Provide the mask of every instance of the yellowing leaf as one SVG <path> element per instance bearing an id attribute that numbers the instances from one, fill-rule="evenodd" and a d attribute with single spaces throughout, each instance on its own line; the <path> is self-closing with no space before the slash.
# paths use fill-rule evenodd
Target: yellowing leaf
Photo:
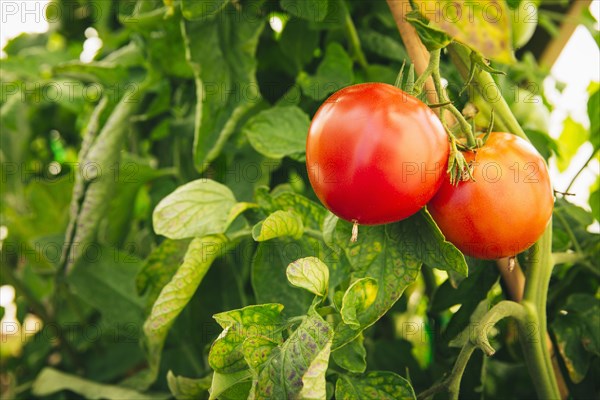
<path id="1" fill-rule="evenodd" d="M 439 28 L 456 40 L 469 46 L 482 54 L 487 58 L 506 63 L 512 63 L 514 59 L 511 45 L 510 28 L 510 20 L 508 10 L 504 1 L 496 0 L 474 1 L 426 0 L 416 0 L 414 2 L 420 13 L 430 21 L 433 27 Z"/>

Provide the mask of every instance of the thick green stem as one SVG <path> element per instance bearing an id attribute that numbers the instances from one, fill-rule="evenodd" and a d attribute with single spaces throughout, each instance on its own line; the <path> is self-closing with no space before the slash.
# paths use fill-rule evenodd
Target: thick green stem
<path id="1" fill-rule="evenodd" d="M 445 108 L 451 112 L 458 122 L 462 131 L 466 135 L 469 148 L 474 148 L 476 144 L 475 138 L 474 138 L 471 126 L 466 120 L 462 114 L 450 101 L 441 83 L 441 77 L 439 69 L 440 56 L 441 52 L 439 49 L 431 52 L 430 55 L 430 62 L 428 68 L 433 65 L 431 72 L 435 87 L 440 103 L 445 103 L 450 102 Z"/>
<path id="2" fill-rule="evenodd" d="M 527 139 L 527 137 L 514 116 L 508 105 L 502 96 L 498 87 L 491 74 L 482 70 L 475 71 L 471 85 L 485 100 L 491 98 L 487 92 L 490 88 L 496 92 L 493 97 L 495 101 L 494 106 L 494 114 L 495 120 L 512 133 L 523 138 Z M 457 43 L 453 43 L 448 46 L 449 55 L 464 79 L 468 78 L 470 67 L 470 50 L 466 47 Z"/>
<path id="3" fill-rule="evenodd" d="M 461 378 L 465 370 L 469 360 L 475 349 L 475 345 L 469 343 L 463 347 L 460 352 L 451 375 L 448 382 L 448 391 L 450 395 L 450 400 L 458 400 L 459 396 Z"/>
<path id="4" fill-rule="evenodd" d="M 546 341 L 547 324 L 546 319 L 546 305 L 548 288 L 554 264 L 551 251 L 552 241 L 552 226 L 550 222 L 548 227 L 536 244 L 537 250 L 532 255 L 532 261 L 528 264 L 525 272 L 526 280 L 523 300 L 523 304 L 527 311 L 528 321 L 522 332 L 524 334 L 533 327 L 534 335 L 530 338 L 523 338 L 521 342 L 529 370 L 540 398 L 547 399 L 559 399 L 560 395 Z"/>

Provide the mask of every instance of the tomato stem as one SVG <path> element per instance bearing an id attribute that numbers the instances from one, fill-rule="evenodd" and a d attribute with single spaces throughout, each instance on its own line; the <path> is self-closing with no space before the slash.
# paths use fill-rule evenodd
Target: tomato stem
<path id="1" fill-rule="evenodd" d="M 494 95 L 494 99 L 498 99 L 494 104 L 496 122 L 501 129 L 505 129 L 510 132 L 527 140 L 529 140 L 513 114 L 505 100 L 501 95 L 501 92 L 491 74 L 480 69 L 476 69 L 473 75 L 470 85 L 483 99 L 489 99 L 490 95 L 486 92 L 491 88 L 496 88 L 498 96 Z M 471 50 L 465 46 L 455 42 L 448 45 L 448 52 L 453 62 L 463 77 L 468 80 L 471 61 Z"/>

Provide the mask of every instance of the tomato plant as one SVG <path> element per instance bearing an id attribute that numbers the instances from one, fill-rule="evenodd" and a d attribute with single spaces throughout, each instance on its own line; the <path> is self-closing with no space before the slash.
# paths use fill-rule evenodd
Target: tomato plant
<path id="1" fill-rule="evenodd" d="M 463 253 L 477 258 L 494 259 L 517 255 L 535 243 L 544 231 L 552 214 L 554 198 L 549 176 L 545 162 L 532 145 L 523 139 L 509 133 L 492 132 L 483 146 L 466 154 L 466 158 L 472 167 L 473 179 L 460 182 L 454 187 L 447 179 L 428 205 L 428 210 L 448 240 L 456 245 Z"/>
<path id="2" fill-rule="evenodd" d="M 3 25 L 24 27 L 46 19 L 48 31 L 12 37 L 3 48 L 0 66 L 0 398 L 5 399 L 320 399 L 511 399 L 598 398 L 600 365 L 599 235 L 600 183 L 597 176 L 586 201 L 586 180 L 594 177 L 600 137 L 598 83 L 589 84 L 588 104 L 563 121 L 558 141 L 547 130 L 561 128 L 560 113 L 553 113 L 551 66 L 538 67 L 536 57 L 565 42 L 560 25 L 563 14 L 597 35 L 596 22 L 588 11 L 573 15 L 586 2 L 540 2 L 538 28 L 560 35 L 539 35 L 514 55 L 508 6 L 516 12 L 528 1 L 329 0 L 53 0 L 46 2 L 2 2 Z M 475 232 L 475 222 L 488 224 L 476 239 L 492 249 L 496 230 L 535 244 L 510 259 L 487 260 L 471 257 L 460 241 Z M 551 212 L 547 185 L 528 183 L 533 166 L 544 169 L 527 140 L 541 153 L 553 172 L 567 170 L 560 180 L 553 177 L 557 199 Z M 423 206 L 440 184 L 442 192 L 469 192 L 472 198 L 442 215 Z M 493 166 L 473 165 L 474 179 L 449 188 L 446 180 L 469 179 L 468 161 L 484 162 Z M 476 149 L 479 132 L 510 132 L 515 136 L 493 133 L 482 148 Z M 534 113 L 527 106 L 530 99 L 543 99 L 543 112 Z M 365 224 L 355 242 L 353 219 Z M 442 219 L 461 219 L 448 229 Z M 552 219 L 536 241 L 550 211 Z"/>
<path id="3" fill-rule="evenodd" d="M 347 87 L 335 93 L 327 99 L 315 114 L 308 133 L 306 155 L 308 175 L 316 194 L 326 207 L 339 217 L 362 224 L 381 224 L 402 220 L 414 214 L 428 202 L 438 189 L 442 181 L 448 158 L 448 140 L 441 122 L 431 109 L 418 99 L 390 85 L 377 83 L 367 83 Z"/>

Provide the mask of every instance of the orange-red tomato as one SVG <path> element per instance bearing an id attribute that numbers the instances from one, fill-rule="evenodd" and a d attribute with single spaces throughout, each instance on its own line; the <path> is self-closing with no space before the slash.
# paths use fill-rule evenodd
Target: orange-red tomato
<path id="1" fill-rule="evenodd" d="M 309 178 L 315 192 L 323 204 L 336 215 L 346 220 L 368 225 L 388 223 L 401 220 L 415 213 L 425 205 L 436 192 L 444 178 L 449 150 L 447 135 L 439 119 L 423 102 L 393 86 L 381 83 L 366 83 L 347 87 L 335 93 L 323 103 L 313 118 L 308 135 L 306 151 L 306 160 Z"/>
<path id="2" fill-rule="evenodd" d="M 465 153 L 465 158 L 473 163 L 473 173 L 474 181 L 464 181 L 453 187 L 446 178 L 438 192 L 428 205 L 428 210 L 448 240 L 454 244 L 465 254 L 481 259 L 493 259 L 516 255 L 531 246 L 541 235 L 549 222 L 553 209 L 554 197 L 547 168 L 545 162 L 532 145 L 523 139 L 508 133 L 491 133 L 485 145 L 475 153 L 469 152 Z"/>

